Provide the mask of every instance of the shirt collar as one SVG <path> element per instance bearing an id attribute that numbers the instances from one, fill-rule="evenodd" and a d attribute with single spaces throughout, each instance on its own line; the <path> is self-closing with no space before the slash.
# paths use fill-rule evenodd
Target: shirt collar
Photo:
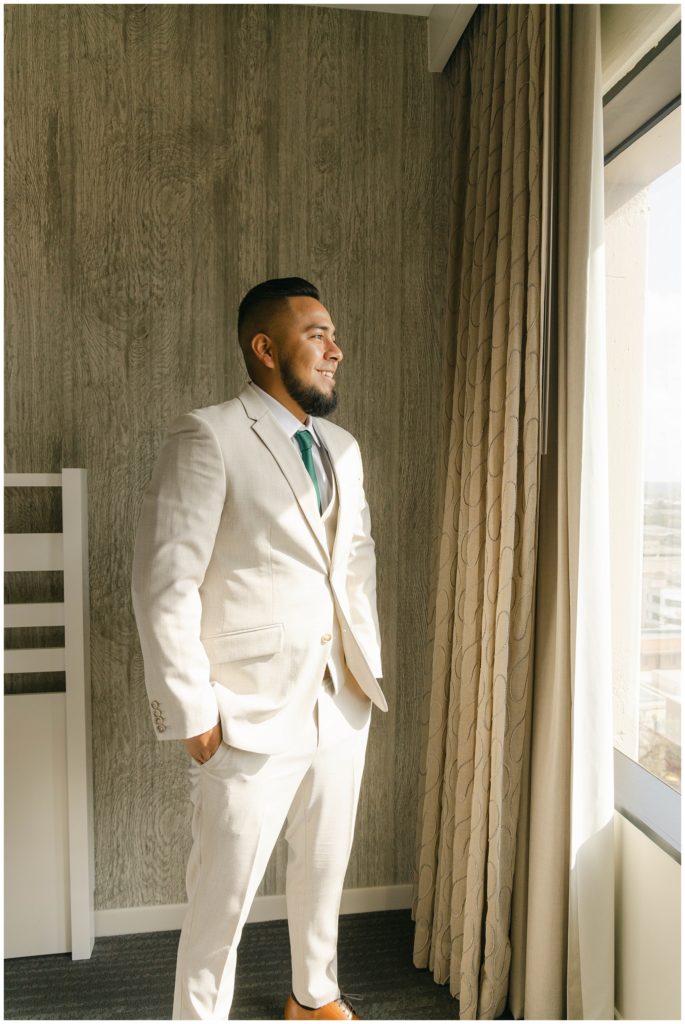
<path id="1" fill-rule="evenodd" d="M 316 430 L 313 418 L 309 414 L 304 424 L 280 402 L 250 379 L 251 386 L 257 390 L 263 398 L 274 417 L 291 439 L 298 430 L 305 429 L 309 430 L 317 444 L 321 447 L 321 441 Z"/>

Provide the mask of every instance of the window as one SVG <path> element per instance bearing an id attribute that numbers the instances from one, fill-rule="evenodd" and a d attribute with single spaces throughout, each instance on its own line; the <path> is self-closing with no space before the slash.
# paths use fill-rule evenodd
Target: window
<path id="1" fill-rule="evenodd" d="M 679 158 L 679 108 L 608 163 L 605 175 L 605 237 L 606 241 L 612 567 L 614 606 L 614 699 L 617 748 L 679 792 L 681 783 L 681 439 L 680 234 L 681 170 Z"/>
<path id="2" fill-rule="evenodd" d="M 680 23 L 604 96 L 605 148 L 605 247 L 607 282 L 607 363 L 614 695 L 616 808 L 680 858 L 682 589 L 681 548 L 682 461 L 681 216 Z"/>

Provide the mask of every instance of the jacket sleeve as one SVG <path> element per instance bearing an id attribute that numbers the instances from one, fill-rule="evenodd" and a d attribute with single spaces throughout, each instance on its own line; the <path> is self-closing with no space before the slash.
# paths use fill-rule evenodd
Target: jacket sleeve
<path id="1" fill-rule="evenodd" d="M 364 490 L 361 452 L 355 441 L 358 458 L 359 499 L 354 523 L 347 568 L 347 591 L 352 622 L 356 636 L 362 645 L 368 661 L 377 679 L 382 678 L 381 641 L 377 608 L 375 544 L 371 532 L 370 513 Z"/>
<path id="2" fill-rule="evenodd" d="M 135 542 L 132 576 L 133 606 L 141 643 L 151 715 L 158 739 L 181 739 L 204 733 L 219 721 L 218 706 L 210 680 L 209 661 L 201 640 L 201 602 L 199 590 L 211 557 L 225 501 L 226 480 L 223 456 L 211 427 L 196 413 L 188 413 L 175 420 L 168 432 L 143 501 Z"/>

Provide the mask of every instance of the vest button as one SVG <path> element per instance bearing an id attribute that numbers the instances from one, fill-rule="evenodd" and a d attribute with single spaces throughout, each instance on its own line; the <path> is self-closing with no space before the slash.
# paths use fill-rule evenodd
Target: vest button
<path id="1" fill-rule="evenodd" d="M 331 634 L 327 633 L 326 633 L 321 636 L 321 644 L 324 644 L 328 642 L 332 639 Z"/>

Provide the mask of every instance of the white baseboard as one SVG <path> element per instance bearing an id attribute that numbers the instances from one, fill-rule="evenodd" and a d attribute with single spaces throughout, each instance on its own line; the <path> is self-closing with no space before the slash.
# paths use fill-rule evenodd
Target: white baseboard
<path id="1" fill-rule="evenodd" d="M 95 937 L 172 930 L 180 930 L 186 909 L 186 903 L 178 904 L 95 910 Z M 345 890 L 342 897 L 340 914 L 349 914 L 410 908 L 412 899 L 412 886 L 409 884 Z M 286 919 L 286 901 L 284 895 L 256 896 L 247 923 Z"/>

